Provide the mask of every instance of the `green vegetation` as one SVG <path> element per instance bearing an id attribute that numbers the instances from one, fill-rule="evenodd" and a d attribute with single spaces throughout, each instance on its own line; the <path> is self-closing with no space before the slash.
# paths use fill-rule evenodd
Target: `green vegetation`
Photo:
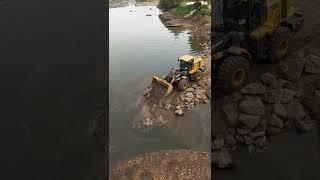
<path id="1" fill-rule="evenodd" d="M 171 10 L 174 14 L 178 15 L 187 16 L 192 16 L 203 17 L 205 18 L 211 16 L 211 12 L 210 3 L 212 1 L 205 1 L 209 3 L 207 4 L 209 5 L 201 4 L 201 1 L 197 0 L 196 0 L 194 4 L 188 5 L 187 6 L 186 0 L 160 0 L 158 5 L 160 9 L 167 10 Z M 189 1 L 193 2 L 191 0 Z"/>

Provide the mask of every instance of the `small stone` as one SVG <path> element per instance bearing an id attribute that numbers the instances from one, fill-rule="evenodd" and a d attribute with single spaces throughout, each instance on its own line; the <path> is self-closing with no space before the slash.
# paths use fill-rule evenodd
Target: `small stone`
<path id="1" fill-rule="evenodd" d="M 280 78 L 278 82 L 279 82 L 279 88 L 288 89 L 293 90 L 296 88 L 294 86 L 290 81 L 286 80 Z"/>
<path id="2" fill-rule="evenodd" d="M 241 89 L 241 91 L 243 94 L 258 95 L 264 94 L 266 90 L 264 85 L 260 83 L 253 83 L 249 84 Z"/>
<path id="3" fill-rule="evenodd" d="M 251 115 L 240 113 L 239 120 L 241 122 L 251 129 L 252 129 L 258 125 L 260 120 L 260 116 L 252 115 Z"/>
<path id="4" fill-rule="evenodd" d="M 249 97 L 248 99 L 243 101 L 239 104 L 239 108 L 241 112 L 252 115 L 264 115 L 265 113 L 265 109 L 264 105 L 261 100 L 260 98 L 256 97 Z"/>
<path id="5" fill-rule="evenodd" d="M 303 133 L 310 131 L 312 127 L 312 123 L 310 121 L 309 123 L 302 121 L 297 121 L 295 125 L 296 125 L 296 128 L 298 132 Z"/>
<path id="6" fill-rule="evenodd" d="M 257 139 L 255 138 L 261 137 L 266 135 L 265 131 L 261 131 L 257 132 L 251 132 L 250 135 L 252 138 L 253 139 Z"/>
<path id="7" fill-rule="evenodd" d="M 204 102 L 202 103 L 208 104 L 211 102 L 207 99 L 206 99 L 202 101 Z"/>
<path id="8" fill-rule="evenodd" d="M 185 98 L 184 94 L 180 94 L 179 96 L 182 102 L 183 100 L 184 102 Z"/>
<path id="9" fill-rule="evenodd" d="M 273 104 L 272 107 L 273 112 L 278 116 L 285 119 L 287 118 L 287 111 L 285 107 L 281 104 Z"/>
<path id="10" fill-rule="evenodd" d="M 175 111 L 175 115 L 176 114 L 180 116 L 184 114 L 182 113 L 184 113 L 182 109 L 178 109 Z"/>
<path id="11" fill-rule="evenodd" d="M 277 88 L 278 84 L 276 76 L 270 73 L 266 73 L 264 74 L 260 77 L 260 78 L 263 83 L 271 88 Z"/>
<path id="12" fill-rule="evenodd" d="M 186 97 L 185 100 L 185 101 L 189 103 L 193 101 L 193 98 Z"/>
<path id="13" fill-rule="evenodd" d="M 231 95 L 231 101 L 234 102 L 239 102 L 239 101 L 244 99 L 243 95 L 239 92 L 237 91 L 235 92 Z"/>
<path id="14" fill-rule="evenodd" d="M 212 163 L 214 167 L 219 168 L 223 168 L 221 169 L 227 168 L 231 168 L 233 166 L 232 157 L 232 156 L 229 151 L 223 148 L 223 149 L 217 151 L 213 151 L 211 155 Z"/>
<path id="15" fill-rule="evenodd" d="M 185 95 L 186 98 L 194 98 L 194 97 L 193 93 L 189 92 L 188 91 Z"/>
<path id="16" fill-rule="evenodd" d="M 245 141 L 243 137 L 244 136 L 236 135 L 235 136 L 236 141 L 240 143 L 244 143 Z"/>
<path id="17" fill-rule="evenodd" d="M 231 126 L 233 126 L 237 125 L 237 123 L 239 115 L 238 109 L 236 104 L 234 103 L 226 103 L 228 104 L 224 104 L 222 108 L 224 112 L 227 117 L 228 124 Z"/>
<path id="18" fill-rule="evenodd" d="M 226 133 L 224 137 L 224 143 L 225 147 L 231 148 L 235 147 L 237 143 L 233 135 L 229 133 Z"/>
<path id="19" fill-rule="evenodd" d="M 171 106 L 170 104 L 166 104 L 165 107 L 166 110 L 168 110 L 172 107 Z"/>
<path id="20" fill-rule="evenodd" d="M 176 110 L 181 109 L 183 108 L 179 105 L 177 107 L 176 105 Z"/>
<path id="21" fill-rule="evenodd" d="M 202 81 L 198 81 L 197 84 L 201 87 L 205 87 L 206 85 L 206 83 Z"/>
<path id="22" fill-rule="evenodd" d="M 251 153 L 255 151 L 255 146 L 252 144 L 248 146 L 248 152 Z"/>
<path id="23" fill-rule="evenodd" d="M 306 113 L 303 107 L 299 101 L 295 99 L 296 100 L 294 100 L 287 105 L 287 110 L 288 112 L 292 112 L 293 113 L 288 113 L 288 119 L 292 120 L 297 121 L 303 120 L 306 115 Z"/>
<path id="24" fill-rule="evenodd" d="M 148 118 L 147 118 L 142 121 L 143 125 L 148 126 L 152 126 L 153 122 Z"/>
<path id="25" fill-rule="evenodd" d="M 195 89 L 194 94 L 204 94 L 206 92 L 203 90 L 196 90 Z"/>
<path id="26" fill-rule="evenodd" d="M 251 133 L 249 132 L 252 130 L 249 129 L 237 128 L 237 133 L 243 136 L 243 135 L 247 135 Z"/>
<path id="27" fill-rule="evenodd" d="M 224 144 L 224 141 L 223 136 L 217 136 L 215 140 L 213 140 L 212 145 L 212 150 L 217 150 L 223 148 Z"/>
<path id="28" fill-rule="evenodd" d="M 253 139 L 248 135 L 244 135 L 244 140 L 246 145 L 249 145 L 253 143 Z"/>
<path id="29" fill-rule="evenodd" d="M 228 132 L 233 135 L 237 134 L 236 133 L 236 129 L 232 128 L 228 128 L 227 131 Z"/>
<path id="30" fill-rule="evenodd" d="M 294 97 L 296 93 L 294 91 L 287 89 L 275 89 L 273 90 L 267 91 L 264 97 L 264 100 L 267 102 L 272 104 L 277 103 L 286 104 L 290 102 Z"/>
<path id="31" fill-rule="evenodd" d="M 271 125 L 275 127 L 282 128 L 280 129 L 284 128 L 284 124 L 283 120 L 276 115 L 277 114 L 272 114 L 272 117 L 269 122 L 269 125 Z"/>
<path id="32" fill-rule="evenodd" d="M 166 100 L 166 104 L 171 104 L 172 100 L 169 98 L 167 99 Z"/>
<path id="33" fill-rule="evenodd" d="M 151 111 L 154 111 L 157 107 L 157 105 L 155 104 L 153 104 Z"/>
<path id="34" fill-rule="evenodd" d="M 268 126 L 267 129 L 267 135 L 270 136 L 276 135 L 280 134 L 284 132 L 284 129 L 279 128 L 272 126 Z"/>
<path id="35" fill-rule="evenodd" d="M 307 58 L 307 60 L 305 64 L 305 72 L 313 74 L 320 74 L 320 57 L 310 54 Z"/>
<path id="36" fill-rule="evenodd" d="M 283 63 L 278 65 L 278 73 L 282 78 L 290 81 L 294 81 L 295 82 L 299 80 L 303 71 L 305 64 L 306 61 L 305 58 L 292 58 L 294 59 L 289 59 L 287 60 Z"/>
<path id="37" fill-rule="evenodd" d="M 192 86 L 193 89 L 197 89 L 199 87 L 195 84 L 193 85 Z"/>
<path id="38" fill-rule="evenodd" d="M 266 136 L 261 136 L 257 138 L 254 142 L 254 144 L 259 146 L 262 147 L 265 145 L 266 141 Z"/>
<path id="39" fill-rule="evenodd" d="M 192 88 L 188 88 L 187 87 L 186 92 L 194 92 L 195 90 L 195 89 L 191 87 Z"/>

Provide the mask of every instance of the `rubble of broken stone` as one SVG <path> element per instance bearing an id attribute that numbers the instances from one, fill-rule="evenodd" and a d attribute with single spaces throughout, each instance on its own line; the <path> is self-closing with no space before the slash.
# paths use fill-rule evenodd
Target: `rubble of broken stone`
<path id="1" fill-rule="evenodd" d="M 143 95 L 144 95 L 143 99 L 139 105 L 141 108 L 132 122 L 133 128 L 147 131 L 151 129 L 163 126 L 172 118 L 177 118 L 174 116 L 183 116 L 185 111 L 191 111 L 199 104 L 209 104 L 211 97 L 211 77 L 205 76 L 199 81 L 190 83 L 189 87 L 185 91 L 179 92 L 178 90 L 174 90 L 169 96 L 163 97 L 156 93 L 160 92 L 149 87 L 144 91 Z"/>
<path id="2" fill-rule="evenodd" d="M 271 136 L 286 132 L 291 128 L 295 128 L 297 132 L 304 133 L 311 130 L 315 121 L 320 119 L 320 52 L 304 55 L 300 52 L 294 57 L 290 57 L 285 61 L 275 66 L 273 71 L 261 75 L 260 79 L 247 85 L 240 90 L 224 97 L 224 101 L 221 110 L 225 115 L 225 120 L 227 127 L 222 133 L 215 135 L 212 140 L 212 154 L 214 165 L 218 168 L 227 168 L 232 167 L 232 160 L 231 153 L 241 146 L 247 147 L 249 152 L 259 150 L 263 150 Z"/>

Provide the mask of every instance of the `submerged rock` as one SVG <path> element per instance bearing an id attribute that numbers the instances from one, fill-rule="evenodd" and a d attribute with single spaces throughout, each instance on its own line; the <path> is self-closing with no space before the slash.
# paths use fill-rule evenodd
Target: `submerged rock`
<path id="1" fill-rule="evenodd" d="M 182 116 L 184 113 L 182 109 L 177 109 L 175 112 L 175 114 L 179 115 L 177 116 Z"/>
<path id="2" fill-rule="evenodd" d="M 166 104 L 165 108 L 166 110 L 170 110 L 171 106 L 170 104 Z"/>

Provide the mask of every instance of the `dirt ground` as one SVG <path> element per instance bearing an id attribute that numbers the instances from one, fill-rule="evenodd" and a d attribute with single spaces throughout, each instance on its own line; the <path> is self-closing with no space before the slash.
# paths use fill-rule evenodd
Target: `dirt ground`
<path id="1" fill-rule="evenodd" d="M 122 162 L 119 166 L 113 170 L 110 179 L 120 179 L 127 180 L 144 179 L 146 180 L 151 179 L 164 180 L 187 179 L 210 179 L 210 155 L 207 153 L 188 151 L 190 150 L 171 150 L 167 151 L 164 151 L 145 154 L 134 159 Z"/>

